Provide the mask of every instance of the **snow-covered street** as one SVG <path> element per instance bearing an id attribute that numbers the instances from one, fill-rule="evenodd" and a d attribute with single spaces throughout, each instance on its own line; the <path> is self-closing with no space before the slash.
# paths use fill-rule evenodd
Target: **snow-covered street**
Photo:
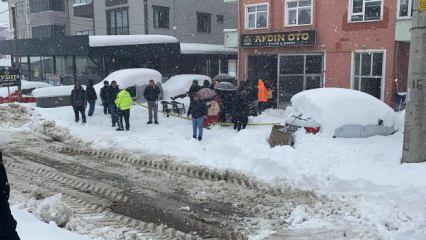
<path id="1" fill-rule="evenodd" d="M 146 125 L 147 115 L 146 109 L 135 105 L 131 112 L 131 132 L 117 132 L 110 125 L 110 118 L 102 113 L 99 105 L 93 117 L 88 119 L 87 126 L 74 123 L 71 107 L 48 109 L 34 108 L 34 114 L 23 127 L 13 126 L 6 127 L 15 131 L 29 130 L 34 131 L 41 119 L 53 120 L 59 126 L 69 129 L 72 136 L 85 142 L 87 146 L 95 149 L 131 153 L 143 155 L 162 155 L 175 161 L 197 166 L 199 165 L 222 170 L 233 170 L 247 175 L 274 186 L 290 186 L 296 189 L 312 190 L 315 194 L 324 195 L 334 203 L 340 212 L 334 217 L 326 217 L 318 212 L 316 205 L 299 205 L 291 207 L 291 212 L 282 211 L 283 223 L 271 226 L 267 221 L 260 221 L 256 231 L 251 234 L 253 239 L 264 239 L 269 235 L 272 240 L 285 236 L 294 239 L 309 233 L 317 235 L 319 239 L 326 239 L 319 232 L 331 234 L 341 232 L 342 228 L 341 224 L 354 224 L 350 232 L 345 233 L 350 239 L 423 239 L 426 235 L 426 209 L 423 203 L 426 199 L 426 183 L 420 179 L 426 174 L 426 164 L 400 164 L 402 141 L 402 132 L 386 137 L 373 137 L 365 139 L 335 139 L 320 135 L 308 135 L 298 131 L 295 149 L 288 147 L 276 147 L 271 149 L 266 141 L 270 132 L 270 126 L 251 126 L 247 129 L 238 133 L 231 128 L 216 126 L 210 130 L 206 130 L 203 142 L 192 140 L 190 122 L 180 118 L 160 116 L 160 125 Z M 261 116 L 251 119 L 251 122 L 282 122 L 285 115 L 285 111 L 269 110 Z M 273 213 L 280 215 L 280 211 L 277 207 Z"/>

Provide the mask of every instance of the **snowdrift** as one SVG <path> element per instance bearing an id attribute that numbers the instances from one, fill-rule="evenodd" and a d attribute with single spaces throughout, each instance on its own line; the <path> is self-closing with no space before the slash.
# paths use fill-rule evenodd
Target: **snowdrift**
<path id="1" fill-rule="evenodd" d="M 378 99 L 368 94 L 362 92 L 349 89 L 333 88 L 322 88 L 318 89 L 308 90 L 297 94 L 291 99 L 292 107 L 290 115 L 301 115 L 302 118 L 309 118 L 313 121 L 321 125 L 321 133 L 332 136 L 335 130 L 343 125 L 354 124 L 365 125 L 374 124 L 378 124 L 379 120 L 383 120 L 383 125 L 387 127 L 394 127 L 397 120 L 397 116 L 393 109 Z"/>

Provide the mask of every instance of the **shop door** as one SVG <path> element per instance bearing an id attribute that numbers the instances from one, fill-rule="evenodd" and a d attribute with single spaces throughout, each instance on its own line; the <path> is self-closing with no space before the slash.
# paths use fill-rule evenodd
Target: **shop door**
<path id="1" fill-rule="evenodd" d="M 319 54 L 299 54 L 297 55 L 281 55 L 279 58 L 279 69 L 278 92 L 278 107 L 283 108 L 289 104 L 292 97 L 299 92 L 310 89 L 321 88 L 323 85 L 323 56 Z"/>
<path id="2" fill-rule="evenodd" d="M 278 55 L 263 55 L 259 56 L 249 56 L 247 66 L 248 71 L 248 75 L 247 84 L 256 90 L 257 84 L 259 79 L 263 80 L 270 93 L 271 97 L 269 103 L 269 107 L 276 107 L 277 78 L 278 59 Z"/>

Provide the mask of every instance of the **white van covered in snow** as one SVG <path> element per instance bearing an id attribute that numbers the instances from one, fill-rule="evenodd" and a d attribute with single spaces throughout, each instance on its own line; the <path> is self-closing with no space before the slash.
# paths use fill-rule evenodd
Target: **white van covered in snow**
<path id="1" fill-rule="evenodd" d="M 160 99 L 164 98 L 163 97 L 163 92 L 161 83 L 162 81 L 162 77 L 161 73 L 153 69 L 143 68 L 134 68 L 130 69 L 124 69 L 116 71 L 110 74 L 102 81 L 94 86 L 96 91 L 99 97 L 100 89 L 104 86 L 103 81 L 108 81 L 110 84 L 112 81 L 116 81 L 120 89 L 129 89 L 131 94 L 134 99 L 144 101 L 143 93 L 150 80 L 154 80 L 157 86 L 159 86 L 161 92 L 160 95 Z"/>

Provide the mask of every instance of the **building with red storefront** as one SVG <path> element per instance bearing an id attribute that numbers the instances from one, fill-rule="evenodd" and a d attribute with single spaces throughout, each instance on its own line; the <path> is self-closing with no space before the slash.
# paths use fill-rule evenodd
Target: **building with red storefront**
<path id="1" fill-rule="evenodd" d="M 404 91 L 408 66 L 409 32 L 411 9 L 411 0 L 240 0 L 239 9 L 239 26 L 240 42 L 238 79 L 254 86 L 258 79 L 263 79 L 271 90 L 270 103 L 281 108 L 287 105 L 294 94 L 304 90 L 322 87 L 337 87 L 350 88 L 366 92 L 392 105 L 396 91 Z"/>

